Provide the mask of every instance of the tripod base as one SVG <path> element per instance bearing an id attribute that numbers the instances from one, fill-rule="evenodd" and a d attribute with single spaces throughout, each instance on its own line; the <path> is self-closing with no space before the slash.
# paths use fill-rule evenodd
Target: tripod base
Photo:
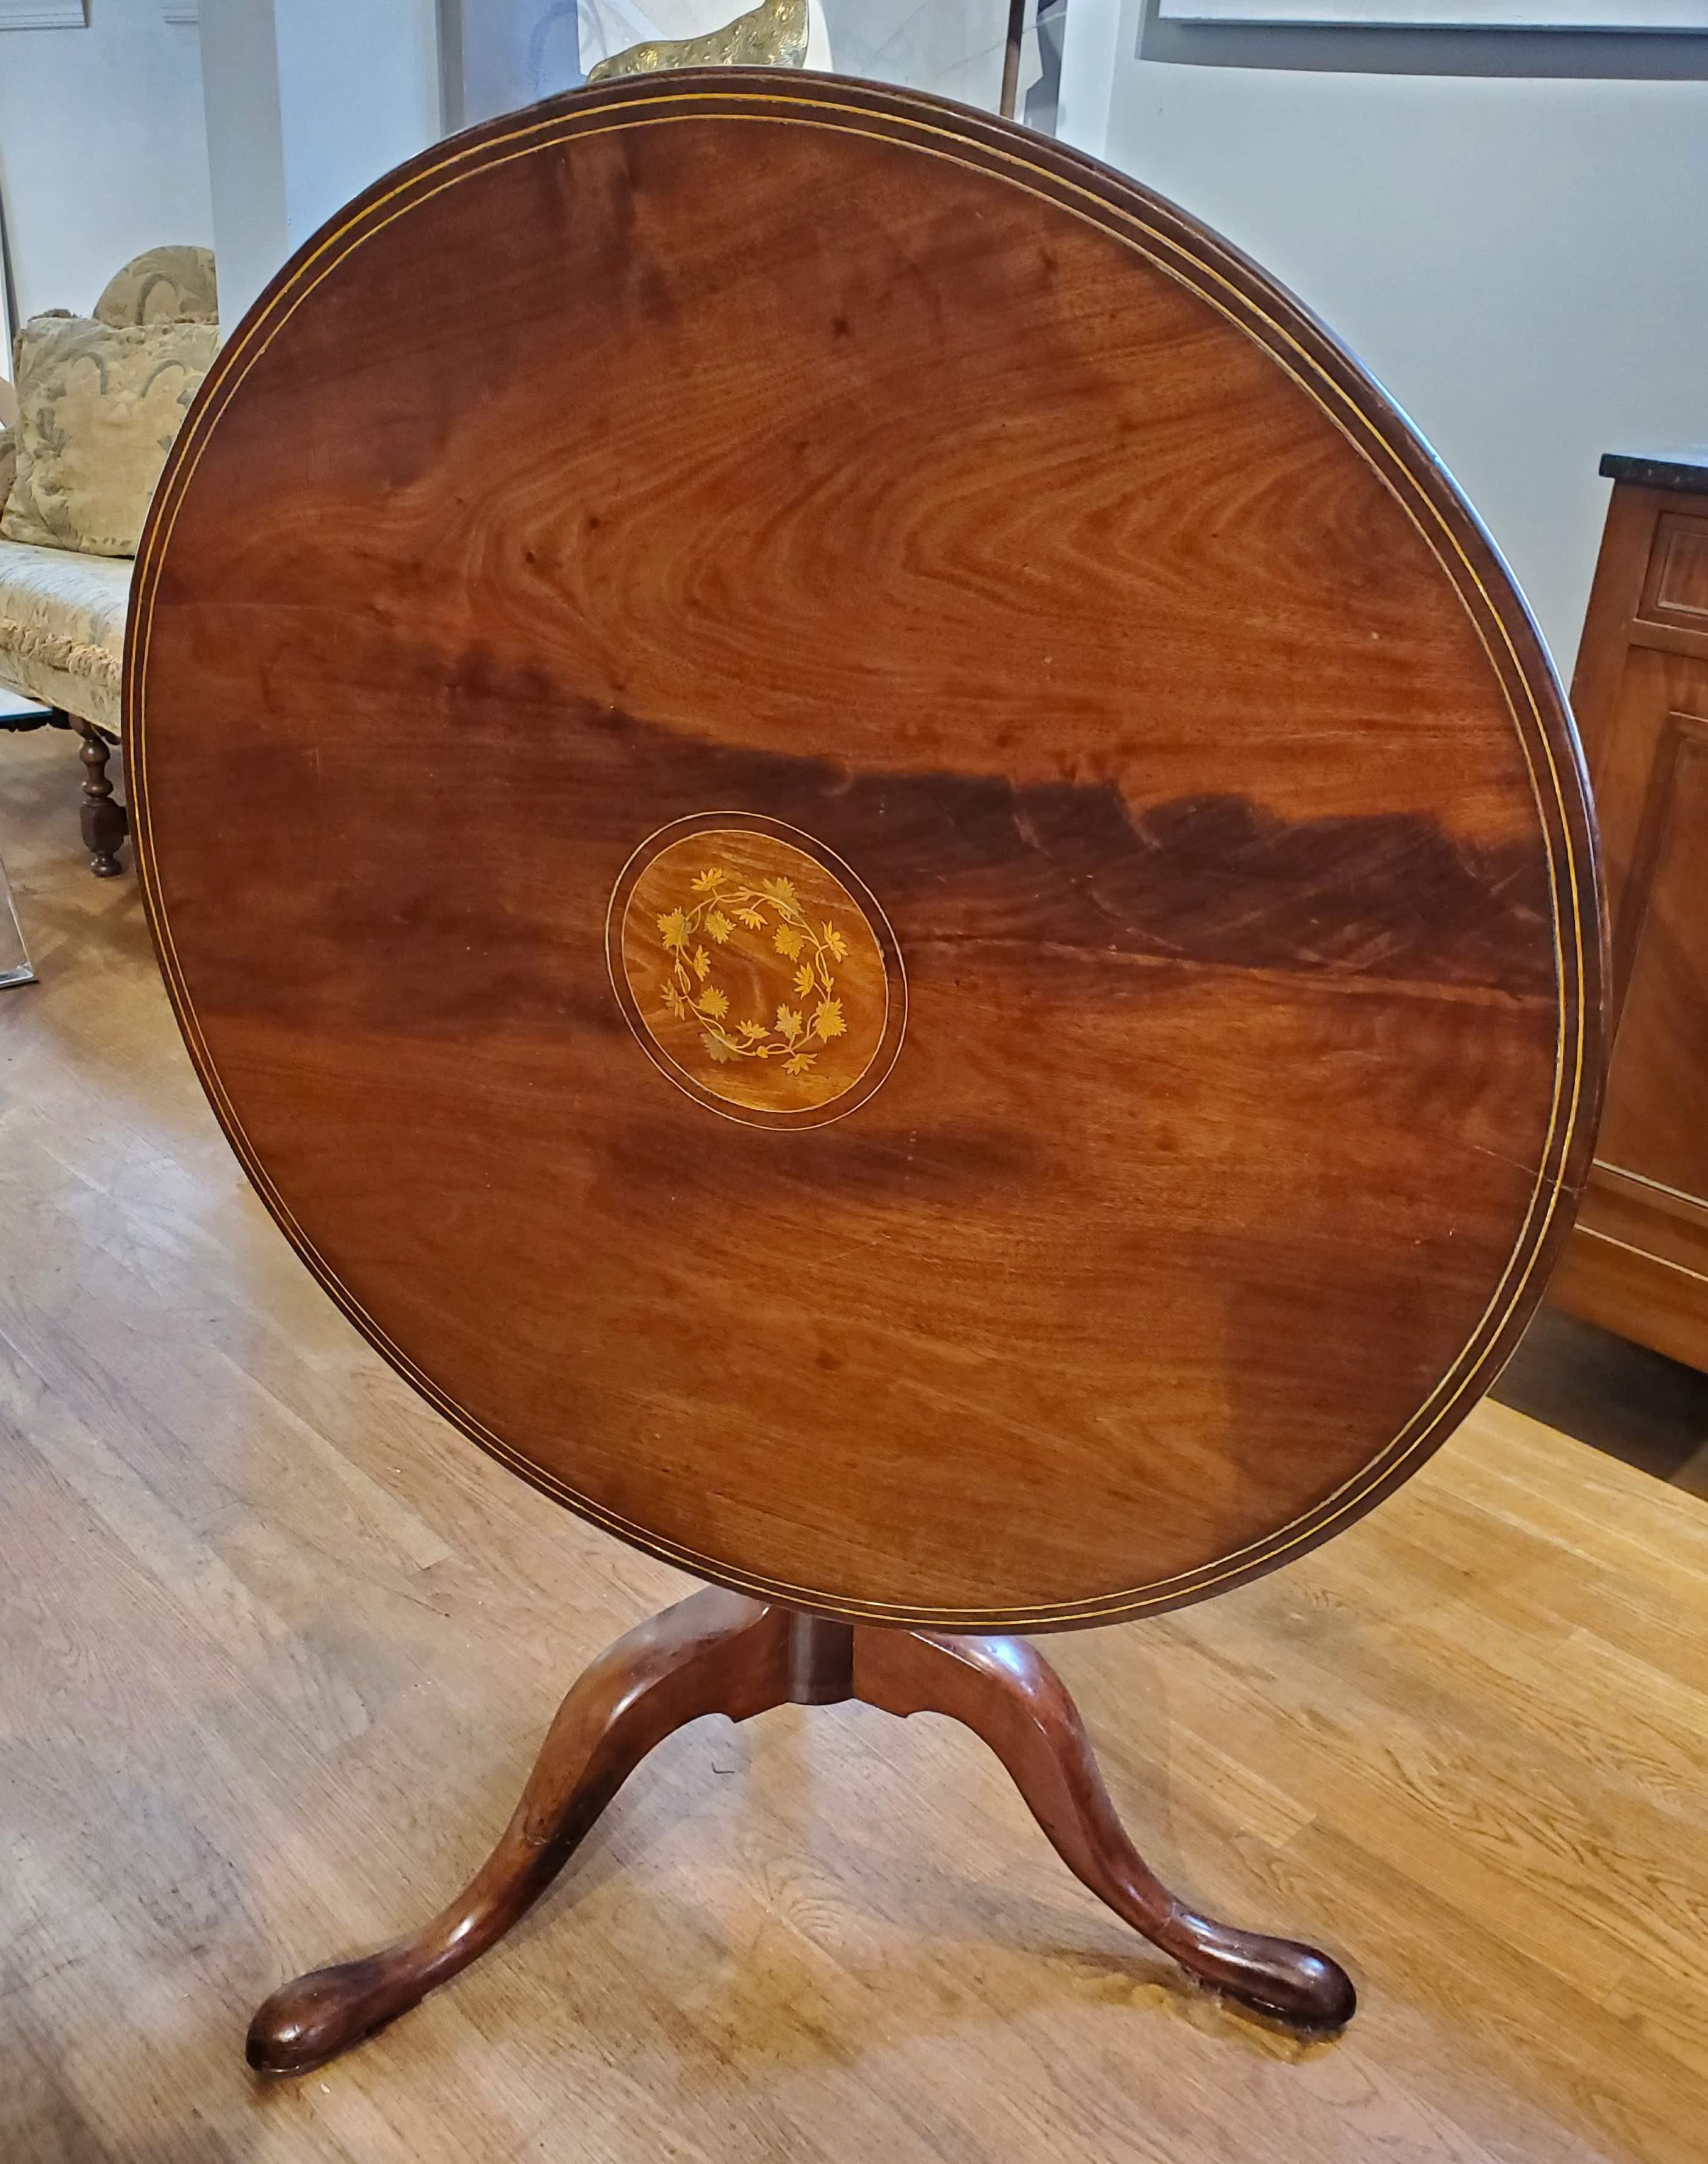
<path id="1" fill-rule="evenodd" d="M 418 1933 L 371 1957 L 310 1972 L 276 1991 L 257 2012 L 248 2032 L 248 2061 L 264 2073 L 307 2072 L 375 2033 L 467 1966 L 511 1928 L 547 1888 L 628 1775 L 674 1730 L 708 1712 L 741 1721 L 784 1703 L 827 1704 L 854 1699 L 900 1716 L 928 1710 L 954 1716 L 984 1739 L 1006 1767 L 1038 1822 L 1071 1872 L 1123 1919 L 1205 1984 L 1301 2029 L 1336 2030 L 1350 2020 L 1357 2002 L 1351 1980 L 1330 1957 L 1299 1943 L 1245 1932 L 1187 1910 L 1144 1864 L 1117 1820 L 1071 1698 L 1053 1670 L 1023 1638 L 943 1635 L 838 1624 L 710 1589 L 686 1599 L 619 1639 L 578 1680 L 558 1713 L 512 1819 L 491 1856 L 462 1894 Z"/>

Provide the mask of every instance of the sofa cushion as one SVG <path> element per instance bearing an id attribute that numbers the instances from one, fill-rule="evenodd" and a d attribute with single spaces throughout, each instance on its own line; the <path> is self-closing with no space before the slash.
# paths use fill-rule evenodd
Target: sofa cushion
<path id="1" fill-rule="evenodd" d="M 133 565 L 129 562 L 27 545 L 0 538 L 0 683 L 29 696 L 39 696 L 107 727 L 116 728 L 119 712 L 124 637 Z"/>
<path id="2" fill-rule="evenodd" d="M 171 244 L 151 249 L 129 262 L 109 282 L 94 307 L 94 319 L 113 328 L 137 327 L 170 321 L 217 324 L 218 306 L 214 256 L 208 249 Z"/>
<path id="3" fill-rule="evenodd" d="M 0 428 L 0 510 L 3 510 L 15 474 L 17 458 L 15 437 L 10 428 Z"/>
<path id="4" fill-rule="evenodd" d="M 215 326 L 172 323 L 119 329 L 85 318 L 37 317 L 27 323 L 18 337 L 18 466 L 0 523 L 0 537 L 104 556 L 133 555 L 167 452 L 218 347 Z"/>

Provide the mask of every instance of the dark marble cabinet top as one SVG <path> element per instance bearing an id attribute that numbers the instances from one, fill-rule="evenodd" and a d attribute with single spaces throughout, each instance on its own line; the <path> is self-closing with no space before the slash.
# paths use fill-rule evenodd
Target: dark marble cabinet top
<path id="1" fill-rule="evenodd" d="M 1598 470 L 1605 477 L 1642 486 L 1708 493 L 1708 444 L 1663 449 L 1642 454 L 1604 453 Z"/>

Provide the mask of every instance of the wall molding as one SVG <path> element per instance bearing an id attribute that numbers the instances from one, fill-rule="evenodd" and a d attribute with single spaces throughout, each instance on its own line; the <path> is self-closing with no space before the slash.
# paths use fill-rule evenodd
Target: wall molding
<path id="1" fill-rule="evenodd" d="M 1708 33 L 1655 30 L 1387 27 L 1377 24 L 1229 23 L 1176 19 L 1177 0 L 1137 0 L 1139 21 L 1134 57 L 1150 64 L 1306 72 L 1500 78 L 1624 81 L 1708 80 Z"/>
<path id="2" fill-rule="evenodd" d="M 1159 18 L 1180 23 L 1245 28 L 1269 27 L 1547 32 L 1588 31 L 1633 34 L 1700 34 L 1708 29 L 1708 0 L 1160 0 Z"/>
<path id="3" fill-rule="evenodd" d="M 87 27 L 87 0 L 0 0 L 0 30 Z"/>

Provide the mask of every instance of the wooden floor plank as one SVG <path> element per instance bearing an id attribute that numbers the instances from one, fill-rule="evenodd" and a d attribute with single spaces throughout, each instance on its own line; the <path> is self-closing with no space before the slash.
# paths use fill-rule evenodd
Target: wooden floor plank
<path id="1" fill-rule="evenodd" d="M 453 1435 L 355 1337 L 251 1199 L 194 1085 L 155 975 L 132 883 L 90 880 L 75 848 L 76 757 L 46 736 L 0 743 L 0 839 L 44 980 L 0 1005 L 0 2156 L 40 2164 L 554 2160 L 1017 2164 L 1023 2159 L 1248 2164 L 1695 2164 L 1708 2146 L 1708 1507 L 1504 1408 L 1485 1405 L 1429 1468 L 1370 1519 L 1288 1571 L 1187 1614 L 1053 1642 L 1140 1845 L 1195 1900 L 1255 1926 L 1316 1936 L 1354 1969 L 1364 2004 L 1343 2040 L 1303 2046 L 1194 1990 L 1067 1877 L 984 1746 L 945 1722 L 849 1707 L 693 1725 L 649 1762 L 557 1893 L 495 1955 L 360 2052 L 294 2086 L 262 2088 L 240 2061 L 248 2011 L 283 1976 L 416 1924 L 482 1858 L 560 1697 L 583 1662 L 686 1582 L 568 1517 Z"/>

